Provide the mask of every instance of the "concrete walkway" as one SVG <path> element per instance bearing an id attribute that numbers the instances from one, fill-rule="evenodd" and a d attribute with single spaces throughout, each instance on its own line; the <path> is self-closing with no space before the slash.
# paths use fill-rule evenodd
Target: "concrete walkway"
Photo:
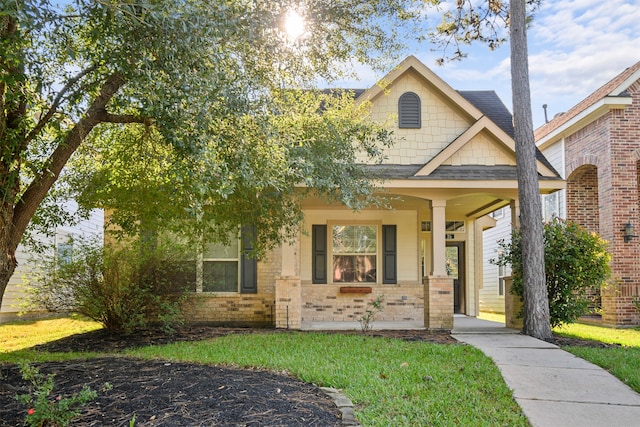
<path id="1" fill-rule="evenodd" d="M 455 316 L 452 336 L 460 341 L 476 347 L 494 360 L 507 384 L 513 391 L 514 396 L 533 427 L 625 427 L 640 426 L 640 396 L 608 372 L 588 362 L 560 349 L 555 345 L 521 334 L 517 331 L 505 328 L 503 324 L 467 317 Z"/>
<path id="2" fill-rule="evenodd" d="M 514 396 L 533 427 L 629 427 L 640 426 L 640 396 L 608 372 L 549 343 L 524 335 L 513 329 L 508 329 L 501 323 L 488 321 L 462 315 L 455 315 L 452 336 L 459 341 L 474 346 L 493 359 L 507 384 L 513 391 Z M 315 322 L 302 324 L 302 330 L 339 330 L 360 329 L 359 322 Z M 398 330 L 425 329 L 419 322 L 373 322 L 373 330 L 394 329 Z"/>

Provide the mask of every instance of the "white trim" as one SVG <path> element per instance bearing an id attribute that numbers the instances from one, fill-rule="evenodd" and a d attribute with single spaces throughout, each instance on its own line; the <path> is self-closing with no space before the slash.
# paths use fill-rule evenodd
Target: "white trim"
<path id="1" fill-rule="evenodd" d="M 536 144 L 541 150 L 565 136 L 573 133 L 577 130 L 582 128 L 601 117 L 612 110 L 619 109 L 623 109 L 632 104 L 633 100 L 632 97 L 608 96 L 595 103 L 591 106 L 585 109 L 572 118 L 537 141 Z"/>

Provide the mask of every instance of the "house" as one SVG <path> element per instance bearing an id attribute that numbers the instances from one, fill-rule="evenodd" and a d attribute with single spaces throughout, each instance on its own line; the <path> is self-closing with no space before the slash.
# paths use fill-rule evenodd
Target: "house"
<path id="1" fill-rule="evenodd" d="M 552 120 L 535 131 L 536 144 L 555 168 L 566 178 L 566 190 L 543 196 L 543 218 L 548 221 L 553 215 L 575 221 L 609 242 L 609 250 L 612 255 L 610 284 L 601 291 L 601 322 L 611 326 L 640 325 L 640 312 L 635 302 L 640 300 L 640 241 L 626 225 L 640 228 L 640 61 L 625 70 L 566 112 L 556 115 Z M 498 268 L 485 261 L 485 283 L 480 295 L 482 309 L 499 311 L 500 299 Z M 495 255 L 496 240 L 509 235 L 508 219 L 485 235 L 485 260 Z M 508 231 L 497 232 L 500 228 Z"/>
<path id="2" fill-rule="evenodd" d="M 305 201 L 303 231 L 295 242 L 281 246 L 257 263 L 244 257 L 241 242 L 230 248 L 210 246 L 198 261 L 202 272 L 186 308 L 188 318 L 192 321 L 263 325 L 297 329 L 314 322 L 353 321 L 363 314 L 368 302 L 384 294 L 384 310 L 376 319 L 388 321 L 413 321 L 432 329 L 452 329 L 454 312 L 477 316 L 479 308 L 478 296 L 483 280 L 483 231 L 496 223 L 488 214 L 505 205 L 517 206 L 518 197 L 512 122 L 510 113 L 493 91 L 458 92 L 414 57 L 409 57 L 383 79 L 386 87 L 376 85 L 361 93 L 356 100 L 369 102 L 371 118 L 385 122 L 392 117 L 397 143 L 388 149 L 385 164 L 367 166 L 385 176 L 382 191 L 394 199 L 392 209 L 371 208 L 356 212 L 345 207 L 310 198 Z M 541 192 L 546 194 L 564 188 L 564 182 L 541 153 L 537 160 Z M 227 278 L 215 284 L 206 279 L 214 276 Z"/>
<path id="3" fill-rule="evenodd" d="M 17 319 L 19 314 L 23 314 L 27 317 L 33 317 L 50 314 L 43 309 L 43 312 L 33 311 L 24 312 L 25 294 L 22 286 L 29 277 L 35 266 L 32 251 L 27 247 L 21 244 L 17 249 L 16 253 L 17 267 L 7 286 L 0 309 L 0 323 Z M 78 238 L 97 238 L 100 242 L 103 238 L 103 228 L 104 222 L 102 210 L 92 210 L 88 218 L 81 221 L 77 224 L 57 227 L 52 237 L 40 236 L 40 242 L 47 245 L 51 245 L 52 249 L 51 256 L 64 257 L 70 255 L 73 243 L 69 239 Z M 78 207 L 75 201 L 68 201 L 65 208 L 72 212 Z"/>

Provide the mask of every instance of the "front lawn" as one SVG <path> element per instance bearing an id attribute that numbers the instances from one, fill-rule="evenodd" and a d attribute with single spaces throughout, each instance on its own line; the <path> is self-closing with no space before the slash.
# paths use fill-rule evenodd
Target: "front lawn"
<path id="1" fill-rule="evenodd" d="M 624 382 L 636 391 L 640 393 L 640 346 L 640 328 L 626 329 L 616 329 L 604 327 L 580 324 L 572 324 L 553 330 L 556 334 L 567 337 L 600 342 L 613 345 L 606 347 L 572 346 L 563 346 L 562 349 L 599 366 L 605 369 Z"/>
<path id="2" fill-rule="evenodd" d="M 358 420 L 365 426 L 405 426 L 424 425 L 453 426 L 457 425 L 492 426 L 496 425 L 527 426 L 528 422 L 513 399 L 497 368 L 490 359 L 474 348 L 466 345 L 447 345 L 421 342 L 408 342 L 395 339 L 324 333 L 272 332 L 241 335 L 230 335 L 208 341 L 152 346 L 124 352 L 127 356 L 245 367 L 259 367 L 292 374 L 301 380 L 318 385 L 339 388 L 353 401 Z M 33 322 L 31 331 L 28 324 L 20 324 L 21 334 L 15 334 L 15 324 L 0 325 L 0 343 L 16 350 L 0 352 L 0 361 L 13 362 L 20 360 L 61 360 L 63 354 L 37 352 L 15 343 L 26 335 L 39 344 L 48 338 L 39 337 L 39 325 Z M 49 322 L 61 322 L 62 333 L 82 332 L 84 327 L 60 318 Z M 64 356 L 73 358 L 95 357 L 95 354 L 79 353 Z"/>

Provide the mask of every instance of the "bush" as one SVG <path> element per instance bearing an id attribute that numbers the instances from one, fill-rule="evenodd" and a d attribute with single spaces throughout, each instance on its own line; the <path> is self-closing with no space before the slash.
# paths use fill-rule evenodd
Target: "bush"
<path id="1" fill-rule="evenodd" d="M 544 225 L 545 270 L 550 310 L 551 326 L 555 327 L 567 323 L 573 323 L 582 315 L 587 314 L 590 301 L 589 295 L 598 292 L 609 276 L 610 272 L 609 264 L 611 257 L 607 250 L 607 242 L 574 222 L 556 219 Z M 497 260 L 492 260 L 496 265 L 511 266 L 513 279 L 512 293 L 522 299 L 523 293 L 521 244 L 521 234 L 519 229 L 513 229 L 511 242 L 500 241 L 499 245 L 502 252 Z"/>
<path id="2" fill-rule="evenodd" d="M 43 307 L 51 311 L 75 311 L 101 323 L 108 329 L 118 333 L 130 333 L 133 329 L 159 325 L 169 331 L 182 320 L 180 306 L 186 295 L 186 286 L 177 284 L 175 278 L 180 276 L 180 268 L 187 264 L 179 261 L 181 252 L 177 246 L 155 246 L 139 242 L 117 248 L 105 247 L 95 241 L 74 241 L 71 257 L 66 259 L 56 257 L 40 263 L 41 269 L 28 284 L 29 302 L 30 307 Z"/>

